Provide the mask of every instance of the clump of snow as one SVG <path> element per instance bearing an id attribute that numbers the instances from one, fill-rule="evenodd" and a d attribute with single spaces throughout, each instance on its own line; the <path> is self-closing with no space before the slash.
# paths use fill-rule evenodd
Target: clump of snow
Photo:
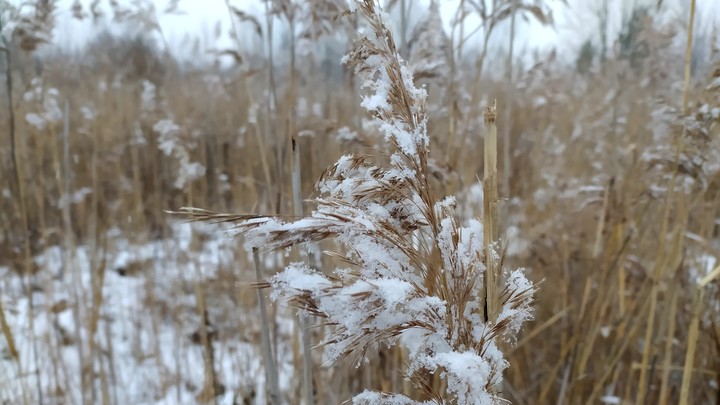
<path id="1" fill-rule="evenodd" d="M 248 116 L 247 120 L 249 124 L 253 124 L 254 125 L 258 123 L 258 114 L 260 106 L 260 105 L 256 103 L 252 103 L 248 109 Z"/>
<path id="2" fill-rule="evenodd" d="M 159 135 L 159 147 L 163 152 L 167 156 L 173 155 L 178 161 L 179 167 L 175 183 L 175 187 L 182 188 L 190 181 L 197 179 L 205 175 L 206 168 L 199 162 L 192 162 L 187 148 L 180 138 L 181 129 L 172 119 L 164 119 L 159 121 L 153 126 L 153 130 Z"/>
<path id="3" fill-rule="evenodd" d="M 27 123 L 39 130 L 43 130 L 49 126 L 63 121 L 64 114 L 60 106 L 58 101 L 60 94 L 58 90 L 54 88 L 45 89 L 40 78 L 34 78 L 31 83 L 31 89 L 25 92 L 23 96 L 23 100 L 28 103 L 34 103 L 34 112 L 27 113 L 25 117 Z"/>
<path id="4" fill-rule="evenodd" d="M 155 110 L 157 106 L 157 90 L 155 85 L 151 82 L 147 80 L 143 80 L 142 85 L 142 91 L 140 103 L 141 108 L 144 113 L 149 113 Z"/>
<path id="5" fill-rule="evenodd" d="M 86 197 L 92 193 L 92 188 L 84 187 L 74 192 L 72 195 L 61 197 L 57 204 L 58 208 L 64 208 L 68 206 L 73 204 L 77 204 L 83 201 Z"/>
<path id="6" fill-rule="evenodd" d="M 335 135 L 335 139 L 341 142 L 348 142 L 357 141 L 359 138 L 357 132 L 352 130 L 345 125 L 337 130 Z"/>

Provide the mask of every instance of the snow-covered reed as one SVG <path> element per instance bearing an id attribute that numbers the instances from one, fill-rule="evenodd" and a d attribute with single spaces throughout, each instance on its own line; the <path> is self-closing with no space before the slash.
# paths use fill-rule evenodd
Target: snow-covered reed
<path id="1" fill-rule="evenodd" d="M 244 236 L 248 247 L 282 250 L 304 243 L 332 239 L 339 248 L 332 255 L 342 264 L 330 272 L 310 267 L 304 263 L 292 263 L 260 287 L 272 287 L 272 298 L 286 302 L 333 325 L 333 330 L 322 343 L 331 362 L 350 356 L 362 361 L 367 350 L 376 345 L 400 346 L 408 352 L 406 370 L 400 370 L 416 387 L 416 395 L 365 391 L 352 399 L 355 404 L 401 404 L 424 403 L 491 404 L 498 402 L 497 389 L 507 364 L 500 349 L 501 341 L 512 342 L 524 322 L 532 317 L 531 305 L 535 286 L 518 270 L 506 272 L 502 278 L 486 277 L 486 269 L 501 267 L 500 254 L 484 238 L 484 223 L 478 219 L 460 225 L 455 212 L 455 198 L 437 198 L 429 179 L 429 139 L 427 135 L 426 91 L 414 85 L 411 71 L 399 55 L 385 15 L 374 0 L 365 0 L 354 3 L 369 27 L 344 59 L 364 80 L 362 86 L 367 92 L 361 105 L 381 122 L 381 130 L 389 146 L 389 156 L 385 164 L 360 155 L 345 155 L 323 173 L 317 187 L 318 194 L 313 212 L 305 218 L 275 216 L 220 214 L 194 208 L 185 208 L 179 212 L 197 220 L 231 223 L 235 232 Z M 496 283 L 491 290 L 486 288 L 485 280 Z M 497 290 L 497 294 L 484 293 Z"/>

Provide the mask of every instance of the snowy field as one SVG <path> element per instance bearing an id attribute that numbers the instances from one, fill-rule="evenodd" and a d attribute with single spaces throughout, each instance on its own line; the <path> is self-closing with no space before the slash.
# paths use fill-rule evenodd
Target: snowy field
<path id="1" fill-rule="evenodd" d="M 219 404 L 265 404 L 264 375 L 257 341 L 259 333 L 253 290 L 249 286 L 254 271 L 237 264 L 247 262 L 243 248 L 214 227 L 177 223 L 172 226 L 173 238 L 134 245 L 117 234 L 109 233 L 104 257 L 92 257 L 88 246 L 78 246 L 72 253 L 55 246 L 35 258 L 37 271 L 29 286 L 7 268 L 0 268 L 0 288 L 3 307 L 20 356 L 20 369 L 4 343 L 0 365 L 0 402 L 9 404 L 22 403 L 39 403 L 38 386 L 42 388 L 43 404 L 105 403 L 108 397 L 115 404 L 195 404 L 203 394 L 203 381 L 207 381 L 204 350 L 200 338 L 201 318 L 198 307 L 198 294 L 202 294 L 208 313 L 208 332 L 212 342 Z M 288 339 L 293 323 L 286 318 L 279 321 L 281 388 L 288 390 L 292 367 L 284 340 Z M 92 384 L 93 397 L 82 399 L 83 384 Z M 29 288 L 33 290 L 32 303 L 25 292 Z M 89 376 L 83 383 L 81 375 Z"/>

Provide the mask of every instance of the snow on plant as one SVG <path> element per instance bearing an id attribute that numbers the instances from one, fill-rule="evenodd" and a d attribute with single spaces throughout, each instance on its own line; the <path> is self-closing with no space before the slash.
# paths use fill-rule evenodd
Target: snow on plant
<path id="1" fill-rule="evenodd" d="M 41 78 L 34 78 L 31 83 L 33 87 L 23 94 L 23 101 L 30 103 L 35 103 L 36 107 L 34 112 L 27 113 L 25 118 L 28 123 L 39 130 L 43 130 L 48 126 L 61 122 L 63 119 L 63 113 L 58 101 L 60 94 L 58 90 L 54 88 L 44 89 Z"/>
<path id="2" fill-rule="evenodd" d="M 153 130 L 159 134 L 159 147 L 166 156 L 174 156 L 178 162 L 179 166 L 177 178 L 175 182 L 175 187 L 179 188 L 183 188 L 188 181 L 194 180 L 205 175 L 205 167 L 201 164 L 197 162 L 191 162 L 190 155 L 187 149 L 183 144 L 180 138 L 180 127 L 171 119 L 162 119 L 153 126 Z"/>
<path id="3" fill-rule="evenodd" d="M 338 129 L 335 133 L 335 140 L 339 142 L 356 142 L 360 140 L 360 139 L 356 131 L 351 130 L 348 126 L 343 126 Z"/>
<path id="4" fill-rule="evenodd" d="M 55 18 L 57 5 L 55 0 L 50 0 L 39 2 L 24 1 L 20 2 L 12 2 L 5 0 L 0 0 L 0 37 L 2 43 L 0 51 L 9 51 L 9 44 L 13 42 L 25 51 L 31 52 L 35 50 L 41 45 L 51 42 L 53 30 L 55 26 Z"/>
<path id="5" fill-rule="evenodd" d="M 158 136 L 159 149 L 167 156 L 173 156 L 178 164 L 178 174 L 174 184 L 176 188 L 182 189 L 187 183 L 205 175 L 206 168 L 200 163 L 191 161 L 191 157 L 187 147 L 183 140 L 181 127 L 175 123 L 172 116 L 158 120 L 153 124 L 152 129 Z M 142 91 L 140 97 L 141 114 L 144 120 L 149 121 L 155 116 L 167 110 L 163 102 L 158 101 L 157 87 L 151 81 L 146 80 L 142 81 Z M 136 123 L 133 130 L 133 144 L 142 145 L 146 143 L 145 137 L 140 124 Z M 195 138 L 199 136 L 192 134 Z"/>
<path id="6" fill-rule="evenodd" d="M 77 130 L 79 134 L 87 135 L 91 135 L 91 125 L 95 122 L 97 117 L 97 113 L 93 107 L 89 105 L 85 105 L 80 107 L 79 111 L 82 118 L 81 124 Z"/>
<path id="7" fill-rule="evenodd" d="M 157 109 L 157 90 L 155 85 L 151 82 L 147 80 L 143 80 L 142 85 L 141 102 L 140 107 L 141 105 L 142 114 L 146 116 L 153 112 Z"/>
<path id="8" fill-rule="evenodd" d="M 361 11 L 370 27 L 370 34 L 361 36 L 343 61 L 364 78 L 363 87 L 369 91 L 361 104 L 380 122 L 381 131 L 392 148 L 388 163 L 380 164 L 365 156 L 347 155 L 342 157 L 320 177 L 316 207 L 310 216 L 301 219 L 276 216 L 221 214 L 195 208 L 184 208 L 180 212 L 192 219 L 233 224 L 234 231 L 245 236 L 246 246 L 280 250 L 304 243 L 333 239 L 341 249 L 334 255 L 342 265 L 329 274 L 300 263 L 292 263 L 261 286 L 272 288 L 272 298 L 284 301 L 335 326 L 334 331 L 322 341 L 331 361 L 353 356 L 363 359 L 366 350 L 375 345 L 401 345 L 409 354 L 405 376 L 417 387 L 418 399 L 399 394 L 366 391 L 353 398 L 354 404 L 493 404 L 499 402 L 495 388 L 508 364 L 499 348 L 500 340 L 512 342 L 521 325 L 532 316 L 531 305 L 535 288 L 519 270 L 510 272 L 491 306 L 485 300 L 483 281 L 487 260 L 499 261 L 497 252 L 486 258 L 482 223 L 476 219 L 461 227 L 456 218 L 454 197 L 437 200 L 429 183 L 429 153 L 425 90 L 414 86 L 411 72 L 399 55 L 385 16 L 373 0 L 356 0 L 357 9 Z M 498 308 L 493 314 L 488 308 Z"/>

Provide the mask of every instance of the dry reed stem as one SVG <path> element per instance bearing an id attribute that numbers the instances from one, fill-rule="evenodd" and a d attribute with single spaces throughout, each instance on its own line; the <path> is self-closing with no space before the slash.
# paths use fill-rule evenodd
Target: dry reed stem
<path id="1" fill-rule="evenodd" d="M 4 310 L 2 300 L 0 300 L 0 328 L 7 344 L 8 351 L 11 357 L 15 362 L 20 367 L 20 358 L 11 329 L 7 321 Z"/>
<path id="2" fill-rule="evenodd" d="M 679 292 L 677 287 L 674 284 L 671 288 L 671 298 L 669 304 L 670 309 L 669 318 L 669 326 L 667 330 L 663 362 L 661 372 L 661 385 L 659 393 L 659 405 L 667 405 L 669 398 L 669 378 L 673 355 L 673 345 L 675 337 L 676 318 L 678 306 Z"/>
<path id="3" fill-rule="evenodd" d="M 692 305 L 692 316 L 688 331 L 688 341 L 683 369 L 681 387 L 678 405 L 690 405 L 690 394 L 693 368 L 699 335 L 700 319 L 705 293 L 705 289 L 701 286 Z"/>
<path id="4" fill-rule="evenodd" d="M 506 66 L 506 93 L 504 117 L 505 117 L 504 123 L 503 162 L 503 193 L 506 198 L 510 196 L 510 176 L 512 168 L 511 155 L 511 139 L 513 111 L 513 88 L 514 84 L 513 80 L 514 76 L 513 71 L 516 16 L 517 12 L 516 7 L 516 0 L 510 0 L 512 4 L 510 5 L 511 20 L 509 40 L 509 47 Z"/>
<path id="5" fill-rule="evenodd" d="M 486 320 L 494 316 L 496 312 L 497 287 L 499 271 L 494 255 L 495 242 L 497 241 L 497 230 L 498 222 L 497 203 L 498 199 L 497 188 L 497 152 L 496 101 L 485 109 L 484 118 L 486 129 L 484 140 L 484 171 L 483 184 L 484 198 L 483 225 L 486 266 L 485 277 L 485 300 Z"/>
<path id="6" fill-rule="evenodd" d="M 261 289 L 256 289 L 258 298 L 258 305 L 260 312 L 262 338 L 263 354 L 265 362 L 265 369 L 270 405 L 279 405 L 281 399 L 280 394 L 277 369 L 277 364 L 273 355 L 269 326 L 273 321 L 268 317 L 264 295 Z M 256 281 L 259 283 L 264 279 L 263 274 L 262 264 L 260 260 L 258 249 L 253 249 L 253 258 L 255 267 Z"/>
<path id="7" fill-rule="evenodd" d="M 302 313 L 298 313 L 298 327 L 300 330 L 300 334 L 303 352 L 303 390 L 306 404 L 314 404 L 314 393 L 312 347 L 310 340 L 309 322 L 306 316 Z M 304 215 L 304 211 L 302 199 L 301 180 L 301 160 L 300 147 L 293 135 L 291 139 L 293 166 L 292 175 L 293 203 L 295 216 L 299 218 Z M 306 251 L 305 255 L 307 260 L 309 255 Z"/>
<path id="8" fill-rule="evenodd" d="M 693 40 L 693 36 L 695 12 L 696 0 L 691 0 L 689 12 L 689 19 L 685 55 L 684 73 L 683 96 L 683 101 L 682 103 L 683 113 L 686 114 L 688 110 L 690 81 L 691 77 L 691 63 Z"/>

